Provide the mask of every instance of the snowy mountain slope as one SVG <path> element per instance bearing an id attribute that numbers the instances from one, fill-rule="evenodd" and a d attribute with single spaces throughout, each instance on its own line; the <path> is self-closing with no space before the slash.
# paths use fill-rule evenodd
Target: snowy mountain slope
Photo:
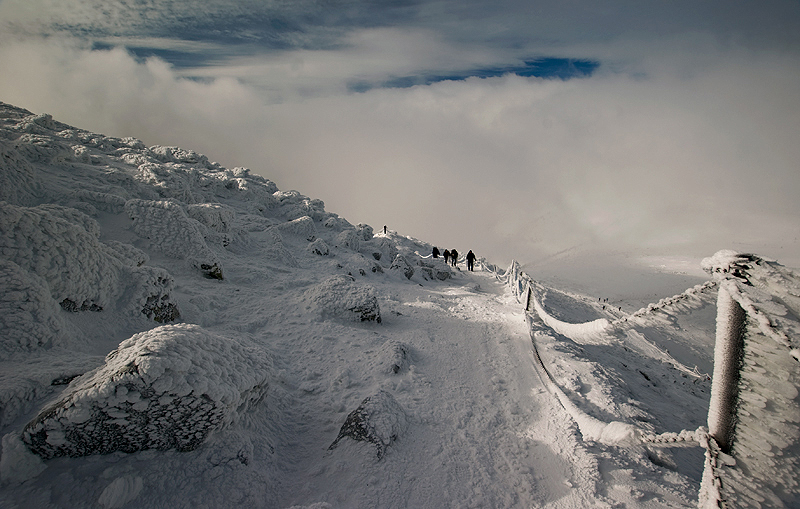
<path id="1" fill-rule="evenodd" d="M 342 507 L 693 507 L 696 503 L 703 458 L 701 448 L 664 449 L 641 444 L 607 443 L 586 435 L 541 377 L 532 344 L 567 399 L 582 413 L 603 422 L 618 422 L 654 434 L 694 430 L 706 422 L 714 314 L 712 288 L 696 288 L 630 315 L 595 299 L 538 285 L 539 320 L 527 321 L 523 305 L 487 262 L 472 274 L 430 258 L 432 245 L 394 232 L 378 233 L 326 211 L 322 202 L 288 191 L 242 168 L 226 169 L 194 152 L 94 134 L 0 103 L 1 257 L 4 278 L 0 372 L 2 507 L 225 507 L 233 505 L 260 507 L 321 506 Z M 79 425 L 106 408 L 103 424 L 136 429 L 137 413 L 179 397 L 176 387 L 202 401 L 229 401 L 224 419 L 186 451 L 142 442 L 105 454 L 39 459 L 22 442 L 23 429 L 51 415 L 52 406 L 67 401 L 94 401 L 83 414 L 59 418 L 43 440 L 51 445 L 84 439 Z M 144 370 L 159 351 L 146 346 L 151 340 L 176 353 L 194 338 L 209 352 L 251 352 L 253 363 L 202 355 L 171 358 L 171 369 Z M 383 446 L 346 437 L 330 450 L 345 421 L 369 397 L 366 426 Z M 147 387 L 92 391 L 90 381 L 131 375 L 150 376 Z M 114 363 L 121 342 L 136 338 L 134 354 L 122 368 Z M 174 324 L 192 324 L 194 333 L 178 336 Z M 597 320 L 608 328 L 573 325 Z M 179 407 L 194 423 L 189 402 Z M 229 378 L 253 382 L 222 383 Z"/>

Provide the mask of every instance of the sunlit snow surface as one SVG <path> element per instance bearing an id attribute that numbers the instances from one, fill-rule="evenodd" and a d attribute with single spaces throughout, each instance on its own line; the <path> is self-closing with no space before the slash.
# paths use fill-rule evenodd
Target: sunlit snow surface
<path id="1" fill-rule="evenodd" d="M 324 204 L 238 168 L 226 169 L 194 152 L 94 134 L 0 103 L 0 270 L 4 276 L 0 318 L 0 421 L 2 436 L 0 507 L 653 507 L 696 507 L 703 466 L 703 450 L 695 445 L 673 448 L 648 445 L 640 437 L 661 435 L 682 441 L 706 424 L 713 356 L 717 284 L 695 281 L 678 292 L 662 293 L 641 308 L 535 282 L 535 312 L 526 318 L 525 303 L 503 274 L 479 263 L 474 273 L 430 258 L 430 243 L 352 223 L 324 209 Z M 190 447 L 146 446 L 78 457 L 61 456 L 43 461 L 20 441 L 30 423 L 59 418 L 53 404 L 79 400 L 85 410 L 65 420 L 74 422 L 114 403 L 114 418 L 129 426 L 133 410 L 190 396 L 218 406 L 222 418 L 198 432 Z M 376 394 L 390 403 L 369 411 L 382 453 L 376 455 L 374 443 L 344 436 L 329 450 L 350 415 Z M 115 376 L 129 376 L 148 361 L 151 384 L 134 396 L 129 386 L 111 384 Z M 67 431 L 46 436 L 53 447 L 76 439 Z M 197 417 L 186 399 L 187 426 Z"/>

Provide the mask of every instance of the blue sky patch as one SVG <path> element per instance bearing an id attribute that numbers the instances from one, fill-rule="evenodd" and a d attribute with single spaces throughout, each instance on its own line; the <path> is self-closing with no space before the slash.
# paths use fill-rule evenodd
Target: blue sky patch
<path id="1" fill-rule="evenodd" d="M 524 77 L 534 77 L 566 80 L 574 78 L 583 78 L 591 76 L 600 65 L 598 61 L 587 59 L 575 59 L 551 57 L 523 61 L 523 65 L 513 66 L 501 66 L 443 73 L 434 73 L 395 77 L 379 83 L 360 81 L 350 83 L 348 87 L 352 92 L 364 92 L 374 88 L 407 88 L 418 85 L 429 85 L 443 81 L 460 81 L 472 77 L 489 78 L 512 74 Z"/>

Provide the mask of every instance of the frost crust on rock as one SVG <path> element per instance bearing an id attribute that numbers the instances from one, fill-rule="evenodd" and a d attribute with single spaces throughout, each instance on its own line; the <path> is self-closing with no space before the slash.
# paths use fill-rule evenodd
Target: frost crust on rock
<path id="1" fill-rule="evenodd" d="M 390 392 L 382 390 L 377 393 L 364 399 L 358 408 L 348 415 L 337 437 L 329 447 L 329 450 L 335 449 L 343 438 L 348 437 L 358 441 L 365 441 L 375 445 L 378 459 L 382 458 L 388 446 L 404 433 L 408 426 L 406 413 Z"/>
<path id="2" fill-rule="evenodd" d="M 332 318 L 347 321 L 372 321 L 381 322 L 380 309 L 375 290 L 370 286 L 356 284 L 352 277 L 340 275 L 329 278 L 307 291 L 304 296 L 311 303 L 311 307 L 324 319 Z"/>
<path id="3" fill-rule="evenodd" d="M 108 355 L 103 366 L 75 381 L 58 402 L 43 410 L 23 431 L 23 440 L 33 452 L 46 459 L 61 456 L 77 457 L 118 451 L 131 452 L 147 449 L 189 451 L 201 445 L 211 433 L 229 426 L 266 395 L 272 362 L 264 351 L 240 339 L 232 339 L 209 332 L 196 325 L 182 324 L 164 326 L 132 336 Z"/>
<path id="4" fill-rule="evenodd" d="M 150 239 L 154 247 L 168 255 L 177 258 L 186 259 L 196 268 L 201 270 L 207 277 L 215 279 L 223 279 L 223 271 L 221 263 L 215 253 L 210 249 L 206 243 L 200 222 L 189 217 L 180 205 L 171 201 L 155 201 L 135 199 L 127 202 L 125 206 L 125 210 L 133 221 L 133 229 L 141 237 Z"/>

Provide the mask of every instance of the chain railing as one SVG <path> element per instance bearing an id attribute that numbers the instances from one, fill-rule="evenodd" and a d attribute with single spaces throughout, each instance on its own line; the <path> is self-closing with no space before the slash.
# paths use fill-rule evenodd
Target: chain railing
<path id="1" fill-rule="evenodd" d="M 755 256 L 723 251 L 703 261 L 703 267 L 715 279 L 698 290 L 718 289 L 714 368 L 707 428 L 655 434 L 644 432 L 624 423 L 603 423 L 579 410 L 558 386 L 538 352 L 532 318 L 544 313 L 535 293 L 536 282 L 515 262 L 504 272 L 494 269 L 495 275 L 506 283 L 520 303 L 524 304 L 531 332 L 533 349 L 542 380 L 572 416 L 587 439 L 604 442 L 610 437 L 617 443 L 633 440 L 653 446 L 699 445 L 705 448 L 705 463 L 698 504 L 702 508 L 763 507 L 800 507 L 800 339 L 800 277 L 775 262 Z"/>

